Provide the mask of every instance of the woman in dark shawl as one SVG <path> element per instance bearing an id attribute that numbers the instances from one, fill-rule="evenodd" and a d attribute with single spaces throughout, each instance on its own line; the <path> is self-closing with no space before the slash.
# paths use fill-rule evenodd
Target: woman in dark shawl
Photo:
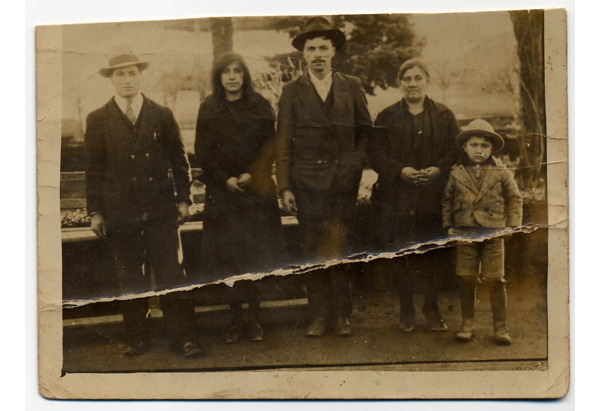
<path id="1" fill-rule="evenodd" d="M 372 166 L 379 176 L 373 189 L 372 200 L 376 233 L 380 236 L 380 246 L 387 250 L 397 250 L 416 244 L 436 240 L 442 236 L 441 211 L 441 198 L 450 168 L 455 162 L 457 154 L 454 141 L 460 130 L 457 120 L 451 110 L 427 97 L 426 92 L 429 81 L 428 68 L 418 59 L 411 59 L 402 64 L 399 71 L 399 82 L 405 98 L 383 110 L 377 117 L 373 135 L 369 143 L 369 155 Z M 413 331 L 415 322 L 415 310 L 413 304 L 413 295 L 417 287 L 423 290 L 425 303 L 422 309 L 431 330 L 446 330 L 447 328 L 439 311 L 437 300 L 438 293 L 435 281 L 437 275 L 449 261 L 443 261 L 438 251 L 433 250 L 423 254 L 412 254 L 404 258 L 394 260 L 395 268 L 398 272 L 401 313 L 401 330 L 405 332 Z"/>
<path id="2" fill-rule="evenodd" d="M 283 237 L 276 188 L 272 175 L 272 167 L 274 160 L 275 114 L 268 101 L 253 90 L 251 76 L 242 56 L 234 52 L 225 52 L 215 61 L 211 75 L 213 92 L 200 106 L 196 129 L 195 152 L 203 172 L 200 177 L 206 186 L 201 262 L 205 275 L 215 280 L 247 273 L 267 272 L 281 265 L 286 259 L 285 243 Z M 225 290 L 232 310 L 232 322 L 226 336 L 226 342 L 238 342 L 247 327 L 250 340 L 259 341 L 263 339 L 263 332 L 259 322 L 260 292 L 253 281 L 246 280 L 236 282 L 234 286 Z M 242 309 L 242 302 L 247 302 L 249 306 L 248 323 L 244 320 L 245 313 Z"/>

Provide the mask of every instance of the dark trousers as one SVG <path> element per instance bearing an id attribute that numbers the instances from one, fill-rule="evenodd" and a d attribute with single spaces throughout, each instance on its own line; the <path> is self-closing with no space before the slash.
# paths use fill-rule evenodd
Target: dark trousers
<path id="1" fill-rule="evenodd" d="M 306 275 L 307 281 L 307 291 L 310 311 L 313 319 L 317 318 L 340 317 L 349 317 L 352 312 L 352 294 L 350 278 L 347 266 L 341 265 L 310 273 Z"/>
<path id="2" fill-rule="evenodd" d="M 182 255 L 178 230 L 177 217 L 174 215 L 152 221 L 118 225 L 108 223 L 108 240 L 115 260 L 117 276 L 122 294 L 131 294 L 151 291 L 150 276 L 150 268 L 154 270 L 157 290 L 164 290 L 185 284 L 185 275 L 181 262 Z M 161 304 L 168 333 L 175 343 L 192 337 L 195 333 L 194 301 L 190 292 L 178 292 L 161 296 Z M 127 336 L 133 341 L 148 338 L 148 322 L 146 316 L 148 309 L 148 301 L 144 298 L 137 298 L 121 302 Z"/>
<path id="3" fill-rule="evenodd" d="M 494 324 L 500 326 L 504 326 L 506 322 L 506 315 L 507 297 L 504 276 L 504 241 L 502 237 L 496 237 L 480 242 L 461 242 L 456 248 L 456 272 L 459 277 L 462 320 L 474 322 L 474 311 L 476 290 L 481 278 L 489 285 L 489 292 Z M 493 235 L 499 229 L 478 227 L 456 227 L 457 234 L 473 236 L 478 235 Z"/>
<path id="4" fill-rule="evenodd" d="M 309 261 L 316 262 L 340 258 L 349 255 L 353 233 L 352 227 L 355 216 L 357 190 L 339 193 L 319 190 L 299 190 L 295 192 L 298 211 L 298 218 L 304 252 Z M 313 318 L 327 318 L 329 313 L 338 316 L 348 316 L 352 310 L 351 291 L 350 280 L 347 267 L 337 266 L 307 274 L 307 290 L 310 310 Z"/>
<path id="5" fill-rule="evenodd" d="M 241 305 L 246 301 L 248 304 L 248 311 L 249 317 L 248 319 L 250 323 L 259 323 L 260 301 L 261 301 L 260 292 L 254 281 L 244 280 L 238 281 L 231 288 L 227 287 L 228 288 L 226 292 L 228 295 L 227 299 L 229 300 L 232 314 L 232 323 L 242 324 L 244 320 L 244 312 Z"/>
<path id="6" fill-rule="evenodd" d="M 432 250 L 422 254 L 410 254 L 406 256 L 395 260 L 396 270 L 398 274 L 398 281 L 401 315 L 401 320 L 410 323 L 414 323 L 415 319 L 415 310 L 413 302 L 413 296 L 418 291 L 423 293 L 424 300 L 423 313 L 427 320 L 434 321 L 442 319 L 438 305 L 438 292 L 439 288 L 436 274 L 440 266 L 445 262 L 438 260 L 439 250 Z"/>

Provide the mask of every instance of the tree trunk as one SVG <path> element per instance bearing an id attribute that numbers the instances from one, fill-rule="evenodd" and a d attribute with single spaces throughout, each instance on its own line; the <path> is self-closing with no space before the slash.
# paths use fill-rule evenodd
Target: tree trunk
<path id="1" fill-rule="evenodd" d="M 524 174 L 524 182 L 527 188 L 535 189 L 539 183 L 539 178 L 545 176 L 544 164 L 546 155 L 545 150 L 546 127 L 545 110 L 544 44 L 544 10 L 521 10 L 509 12 L 517 42 L 517 51 L 520 63 L 520 95 L 523 129 L 519 141 L 521 148 L 521 167 L 526 167 L 529 171 Z"/>
<path id="2" fill-rule="evenodd" d="M 220 18 L 210 18 L 210 24 L 212 36 L 213 50 L 213 57 L 215 61 L 222 53 L 233 50 L 233 23 L 231 17 L 224 17 Z"/>

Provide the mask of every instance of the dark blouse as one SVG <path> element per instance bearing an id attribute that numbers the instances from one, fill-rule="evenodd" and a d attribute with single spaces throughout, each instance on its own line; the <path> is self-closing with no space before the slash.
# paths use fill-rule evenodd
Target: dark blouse
<path id="1" fill-rule="evenodd" d="M 203 172 L 199 179 L 207 185 L 207 194 L 226 191 L 226 181 L 231 177 L 238 177 L 244 173 L 251 173 L 253 180 L 249 190 L 253 192 L 261 191 L 265 194 L 275 189 L 271 176 L 272 166 L 274 159 L 275 116 L 272 108 L 266 99 L 256 93 L 251 100 L 241 99 L 233 102 L 227 101 L 220 105 L 211 95 L 201 105 L 197 122 L 196 133 L 195 151 Z"/>
<path id="2" fill-rule="evenodd" d="M 369 141 L 369 158 L 374 171 L 378 172 L 378 180 L 373 189 L 372 197 L 374 220 L 379 222 L 379 230 L 382 242 L 389 245 L 394 242 L 410 242 L 414 239 L 435 238 L 441 231 L 441 197 L 450 168 L 455 163 L 458 153 L 455 144 L 455 138 L 461 130 L 453 113 L 443 105 L 426 98 L 424 104 L 424 111 L 416 116 L 409 112 L 407 103 L 402 100 L 383 110 L 377 117 L 373 133 Z M 401 177 L 402 169 L 406 167 L 422 170 L 434 166 L 441 170 L 440 178 L 427 186 L 418 186 L 405 182 Z"/>
<path id="3" fill-rule="evenodd" d="M 202 103 L 199 112 L 196 131 L 195 151 L 203 172 L 198 179 L 206 184 L 206 192 L 201 261 L 207 281 L 250 272 L 267 272 L 279 266 L 286 261 L 285 243 L 283 238 L 276 186 L 272 176 L 272 166 L 274 162 L 275 139 L 274 112 L 267 100 L 255 93 L 251 100 L 243 99 L 219 104 L 211 95 Z M 227 192 L 226 181 L 231 177 L 239 177 L 245 172 L 253 176 L 249 186 L 244 192 Z"/>

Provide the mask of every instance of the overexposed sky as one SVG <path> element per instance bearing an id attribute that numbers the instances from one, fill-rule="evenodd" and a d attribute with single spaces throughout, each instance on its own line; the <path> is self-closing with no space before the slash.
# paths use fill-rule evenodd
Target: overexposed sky
<path id="1" fill-rule="evenodd" d="M 489 51 L 489 57 L 494 61 L 508 58 L 511 51 L 516 46 L 516 42 L 508 12 L 502 12 L 458 13 L 430 14 L 415 14 L 411 16 L 415 26 L 416 35 L 426 37 L 428 43 L 423 51 L 423 58 L 429 60 L 437 60 L 460 61 L 472 53 L 475 55 L 484 48 L 494 45 Z"/>
<path id="2" fill-rule="evenodd" d="M 89 112 L 105 103 L 113 94 L 111 82 L 98 74 L 99 69 L 106 66 L 109 58 L 115 55 L 130 51 L 139 55 L 141 59 L 150 62 L 150 66 L 144 73 L 145 90 L 147 94 L 152 85 L 160 75 L 159 70 L 168 67 L 191 72 L 195 58 L 200 58 L 209 68 L 212 61 L 212 41 L 210 33 L 206 32 L 195 33 L 181 30 L 166 30 L 163 22 L 128 22 L 124 23 L 106 23 L 64 26 L 62 31 L 64 52 L 63 67 L 63 117 L 78 119 L 80 105 L 82 121 Z M 268 65 L 261 57 L 292 51 L 291 42 L 287 34 L 270 31 L 236 31 L 233 38 L 234 50 L 245 56 L 248 64 L 253 72 L 266 71 Z M 150 98 L 158 98 L 159 103 L 164 103 L 157 94 Z"/>

